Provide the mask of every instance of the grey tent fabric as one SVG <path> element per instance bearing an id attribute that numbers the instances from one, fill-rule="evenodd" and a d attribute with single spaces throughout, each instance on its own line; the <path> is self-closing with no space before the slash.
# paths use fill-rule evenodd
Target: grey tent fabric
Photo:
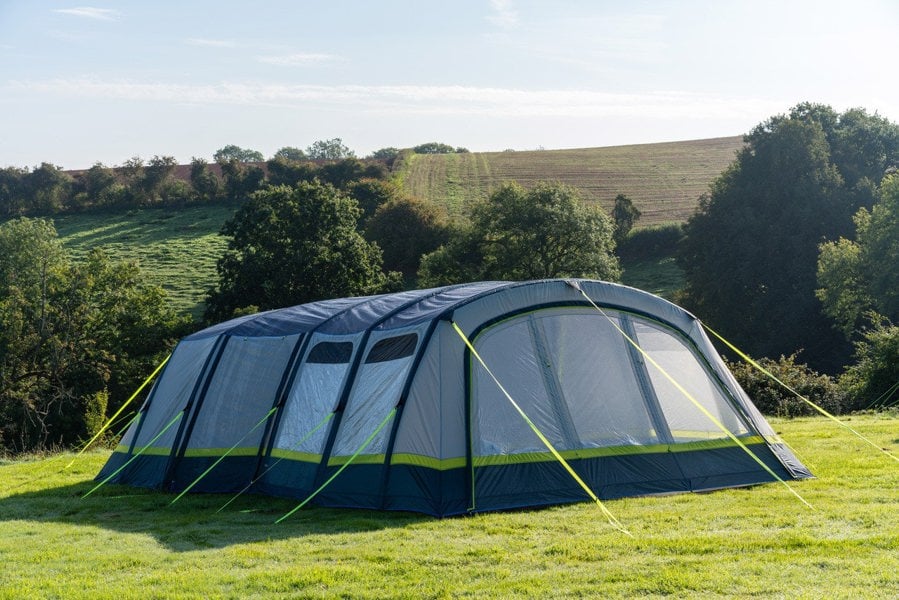
<path id="1" fill-rule="evenodd" d="M 626 286 L 590 280 L 545 280 L 524 282 L 482 282 L 377 296 L 324 301 L 242 317 L 198 332 L 181 340 L 133 424 L 98 477 L 114 482 L 179 491 L 232 492 L 248 488 L 257 493 L 304 498 L 343 469 L 313 500 L 322 505 L 417 511 L 441 516 L 471 512 L 579 501 L 587 496 L 514 408 L 456 332 L 458 326 L 499 381 L 542 434 L 600 498 L 703 490 L 812 476 L 779 439 L 726 368 L 695 317 L 668 301 Z M 195 482 L 214 463 L 215 468 Z"/>

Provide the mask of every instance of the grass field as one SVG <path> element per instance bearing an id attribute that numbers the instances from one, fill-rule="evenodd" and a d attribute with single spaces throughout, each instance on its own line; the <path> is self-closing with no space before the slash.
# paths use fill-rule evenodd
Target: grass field
<path id="1" fill-rule="evenodd" d="M 54 222 L 64 245 L 77 257 L 85 254 L 93 247 L 102 246 L 116 259 L 137 260 L 148 281 L 165 289 L 174 307 L 180 312 L 189 312 L 198 318 L 202 313 L 206 290 L 218 281 L 215 266 L 227 245 L 227 240 L 218 234 L 224 222 L 234 214 L 236 207 L 223 205 L 189 207 L 182 209 L 145 209 L 122 212 L 63 215 L 55 218 Z"/>
<path id="2" fill-rule="evenodd" d="M 79 457 L 70 470 L 60 472 L 72 455 L 0 463 L 0 561 L 0 598 L 435 598 L 684 598 L 899 598 L 899 465 L 830 422 L 815 417 L 772 423 L 818 477 L 791 484 L 815 509 L 806 508 L 779 484 L 701 494 L 624 499 L 606 503 L 633 535 L 632 539 L 611 528 L 595 506 L 589 503 L 440 520 L 413 514 L 313 508 L 302 510 L 278 526 L 272 523 L 296 504 L 290 500 L 244 496 L 220 513 L 215 512 L 229 497 L 192 495 L 169 507 L 170 495 L 116 486 L 104 487 L 88 499 L 81 499 L 108 454 L 102 450 Z M 894 453 L 899 452 L 899 414 L 852 416 L 851 425 Z"/>
<path id="3" fill-rule="evenodd" d="M 741 136 L 690 141 L 568 150 L 425 155 L 413 155 L 405 161 L 399 179 L 409 194 L 445 205 L 452 216 L 463 214 L 466 206 L 472 201 L 485 198 L 498 186 L 507 181 L 515 181 L 527 186 L 542 180 L 560 181 L 578 187 L 586 199 L 600 203 L 606 210 L 610 210 L 617 194 L 626 194 L 643 213 L 640 222 L 641 226 L 684 221 L 696 210 L 699 196 L 708 190 L 708 186 L 735 159 L 737 150 L 743 145 Z"/>

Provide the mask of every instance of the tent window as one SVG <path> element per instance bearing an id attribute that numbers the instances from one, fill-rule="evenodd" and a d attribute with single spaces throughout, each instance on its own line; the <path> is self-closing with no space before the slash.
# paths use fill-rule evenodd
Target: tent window
<path id="1" fill-rule="evenodd" d="M 411 356 L 413 354 L 417 344 L 417 334 L 413 333 L 395 337 L 383 339 L 377 342 L 367 356 L 366 363 L 370 363 L 385 362 Z"/>
<path id="2" fill-rule="evenodd" d="M 348 363 L 352 354 L 353 346 L 351 342 L 322 342 L 313 347 L 308 356 L 306 362 L 318 364 L 339 364 Z"/>
<path id="3" fill-rule="evenodd" d="M 323 426 L 316 429 L 336 407 L 348 370 L 353 351 L 353 343 L 348 341 L 336 342 L 329 341 L 316 343 L 309 352 L 299 371 L 299 375 L 288 396 L 273 449 L 293 452 L 309 461 L 316 462 L 324 447 L 328 436 L 329 428 Z M 312 485 L 311 472 L 302 485 Z"/>
<path id="4" fill-rule="evenodd" d="M 348 403 L 332 454 L 336 456 L 348 456 L 356 452 L 398 401 L 406 378 L 411 367 L 418 338 L 416 332 L 379 340 L 374 344 L 356 378 L 352 396 Z M 386 450 L 390 428 L 386 426 L 369 444 L 364 452 L 370 455 L 378 455 Z"/>

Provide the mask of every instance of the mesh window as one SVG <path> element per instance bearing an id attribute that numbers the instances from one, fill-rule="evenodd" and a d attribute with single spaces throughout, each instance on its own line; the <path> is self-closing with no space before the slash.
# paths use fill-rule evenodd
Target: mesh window
<path id="1" fill-rule="evenodd" d="M 376 429 L 385 417 L 397 403 L 412 361 L 418 338 L 416 333 L 381 339 L 372 347 L 354 382 L 353 394 L 346 408 L 332 454 L 336 456 L 349 456 L 358 451 L 365 441 Z M 384 427 L 363 453 L 371 455 L 385 453 L 390 427 Z"/>
<path id="2" fill-rule="evenodd" d="M 274 338 L 231 338 L 224 351 L 199 411 L 187 449 L 228 448 L 237 443 L 270 411 L 276 399 L 277 391 L 298 336 Z M 251 447 L 259 445 L 264 428 L 260 427 L 240 443 L 240 447 Z"/>
<path id="3" fill-rule="evenodd" d="M 727 401 L 718 386 L 689 346 L 664 327 L 648 321 L 634 319 L 634 327 L 638 343 L 645 352 L 699 403 L 734 435 L 748 434 L 748 429 Z M 728 436 L 718 426 L 679 390 L 653 364 L 647 364 L 646 368 L 657 397 L 675 440 L 682 441 L 723 438 Z"/>
<path id="4" fill-rule="evenodd" d="M 336 407 L 353 351 L 353 344 L 349 342 L 320 342 L 313 347 L 301 368 L 298 378 L 290 392 L 279 426 L 274 448 L 294 452 L 299 452 L 317 456 L 322 453 L 327 437 L 329 427 L 318 427 Z"/>
<path id="5" fill-rule="evenodd" d="M 658 441 L 624 340 L 606 318 L 594 310 L 573 308 L 546 310 L 518 317 L 487 330 L 475 340 L 478 352 L 514 400 L 558 450 L 653 443 Z M 544 452 L 546 448 L 481 366 L 475 361 L 473 368 L 475 403 L 475 454 L 486 455 Z"/>
<path id="6" fill-rule="evenodd" d="M 160 433 L 186 405 L 195 386 L 208 356 L 218 338 L 211 337 L 193 341 L 184 341 L 179 344 L 166 366 L 163 375 L 158 381 L 147 412 L 142 419 L 144 423 L 134 449 L 139 449 Z M 175 423 L 160 438 L 153 443 L 154 448 L 169 448 L 173 443 L 180 424 Z"/>

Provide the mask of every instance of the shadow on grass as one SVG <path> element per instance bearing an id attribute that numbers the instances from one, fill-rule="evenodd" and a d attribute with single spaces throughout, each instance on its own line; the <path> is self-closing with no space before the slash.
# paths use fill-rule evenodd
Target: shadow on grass
<path id="1" fill-rule="evenodd" d="M 280 523 L 274 523 L 296 506 L 301 500 L 244 494 L 219 511 L 234 495 L 200 494 L 186 495 L 172 505 L 175 495 L 124 486 L 106 485 L 87 498 L 82 497 L 95 486 L 93 481 L 85 481 L 77 484 L 20 493 L 0 498 L 0 521 L 24 521 L 96 527 L 127 534 L 149 535 L 171 550 L 181 552 L 226 547 L 230 545 L 320 535 L 352 534 L 406 526 L 433 519 L 427 516 L 413 513 L 350 509 L 337 509 L 306 506 Z"/>

